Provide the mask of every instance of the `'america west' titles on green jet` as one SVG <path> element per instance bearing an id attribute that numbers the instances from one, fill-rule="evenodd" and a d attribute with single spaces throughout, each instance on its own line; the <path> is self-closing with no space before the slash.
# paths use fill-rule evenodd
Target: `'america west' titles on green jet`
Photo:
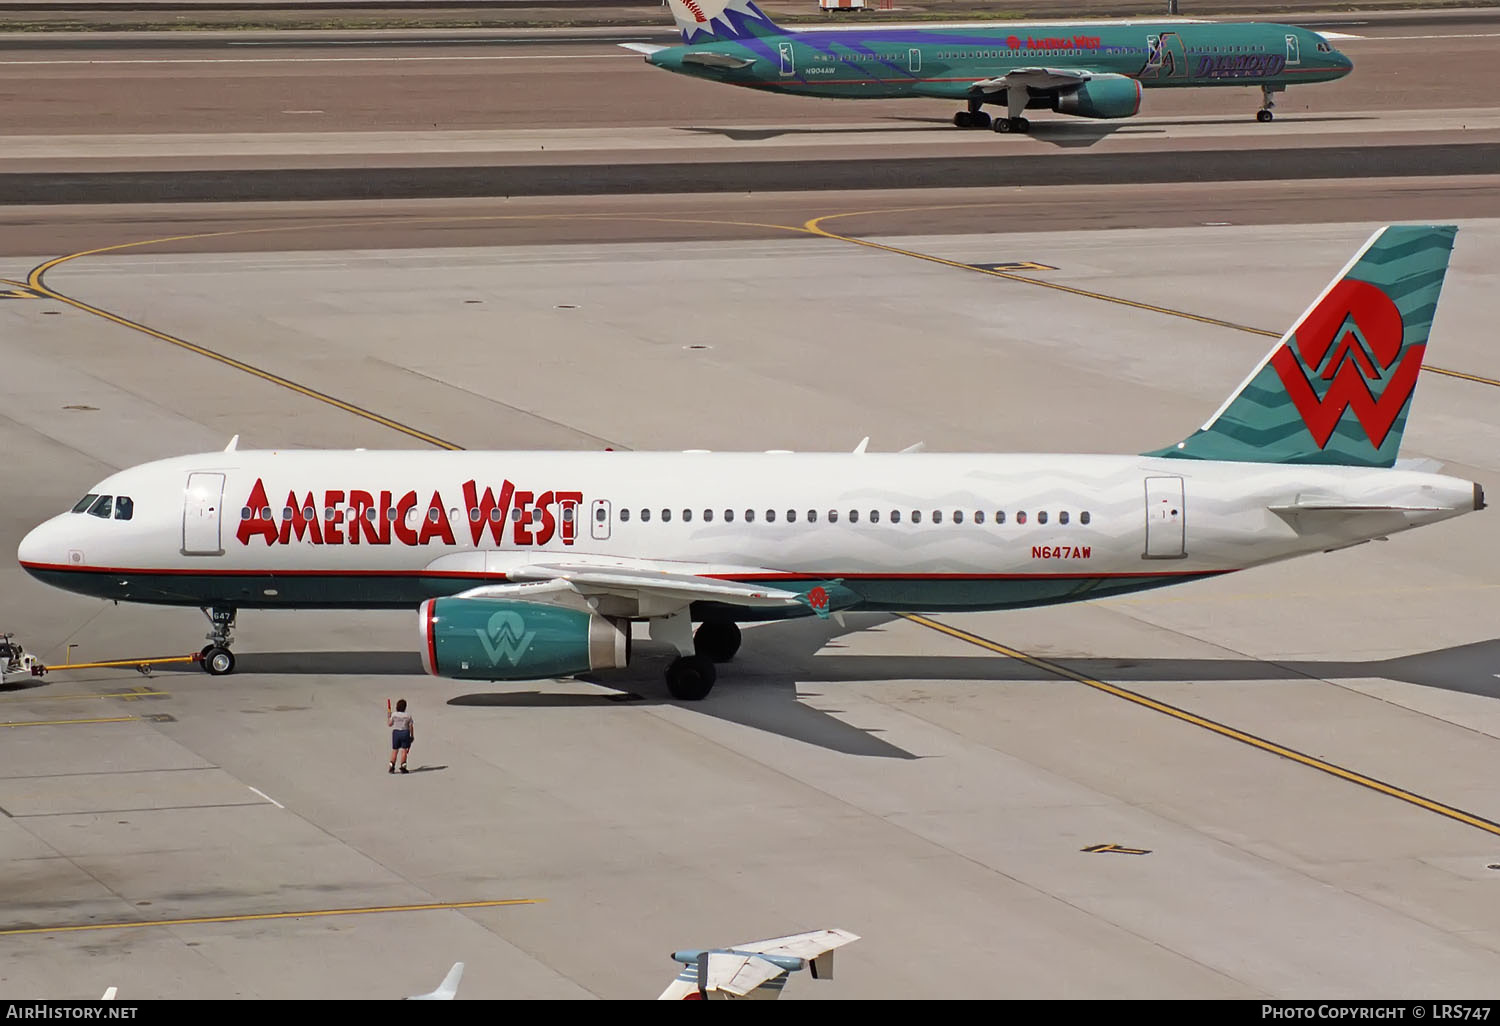
<path id="1" fill-rule="evenodd" d="M 1039 108 L 1087 118 L 1126 118 L 1139 112 L 1142 87 L 1260 86 L 1263 97 L 1257 120 L 1271 122 L 1274 95 L 1294 84 L 1333 81 L 1351 72 L 1353 63 L 1322 35 L 1303 28 L 1274 24 L 1099 22 L 1024 25 L 904 27 L 794 31 L 779 28 L 750 0 L 667 0 L 685 42 L 682 46 L 623 45 L 644 54 L 648 63 L 681 74 L 775 92 L 851 99 L 909 97 L 945 98 L 966 103 L 953 117 L 956 127 L 1026 132 L 1030 126 L 1022 112 Z M 1005 109 L 1006 116 L 993 118 L 982 109 L 986 104 Z"/>

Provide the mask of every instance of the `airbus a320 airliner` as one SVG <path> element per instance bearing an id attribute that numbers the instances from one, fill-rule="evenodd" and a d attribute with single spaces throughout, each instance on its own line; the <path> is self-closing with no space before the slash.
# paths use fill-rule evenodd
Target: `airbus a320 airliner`
<path id="1" fill-rule="evenodd" d="M 992 128 L 998 132 L 1027 132 L 1026 109 L 1045 109 L 1084 118 L 1118 119 L 1139 113 L 1143 87 L 1253 86 L 1261 88 L 1260 122 L 1272 121 L 1275 95 L 1291 85 L 1332 81 L 1349 74 L 1354 64 L 1320 33 L 1282 24 L 1189 22 L 1148 23 L 1131 21 L 1028 24 L 952 25 L 790 30 L 775 25 L 752 0 L 667 0 L 685 45 L 669 47 L 638 43 L 619 44 L 644 55 L 648 63 L 676 73 L 771 92 L 845 99 L 923 97 L 965 102 L 953 119 L 958 128 Z M 992 119 L 983 106 L 998 105 L 1008 116 Z"/>
<path id="2" fill-rule="evenodd" d="M 1058 455 L 761 453 L 237 451 L 165 459 L 115 473 L 23 539 L 18 560 L 32 576 L 62 588 L 111 600 L 202 607 L 213 624 L 201 661 L 211 675 L 232 672 L 231 633 L 237 610 L 251 608 L 414 609 L 424 668 L 439 676 L 490 681 L 563 676 L 627 664 L 632 621 L 647 621 L 651 637 L 677 648 L 665 676 L 673 697 L 702 699 L 740 644 L 739 622 L 867 610 L 928 612 L 1005 609 L 1116 595 L 1211 577 L 1304 554 L 1344 547 L 1484 508 L 1478 483 L 1395 465 L 1456 229 L 1448 225 L 1378 230 L 1204 426 L 1177 444 L 1141 455 Z"/>

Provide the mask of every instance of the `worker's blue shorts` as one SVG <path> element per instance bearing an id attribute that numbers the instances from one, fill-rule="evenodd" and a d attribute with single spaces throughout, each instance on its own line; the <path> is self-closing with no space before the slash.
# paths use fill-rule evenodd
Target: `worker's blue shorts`
<path id="1" fill-rule="evenodd" d="M 409 731 L 395 730 L 392 736 L 392 749 L 410 749 L 412 742 L 412 737 Z"/>

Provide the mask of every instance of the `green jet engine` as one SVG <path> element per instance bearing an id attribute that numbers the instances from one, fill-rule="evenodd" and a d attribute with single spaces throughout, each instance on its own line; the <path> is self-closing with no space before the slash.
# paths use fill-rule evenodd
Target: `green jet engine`
<path id="1" fill-rule="evenodd" d="M 502 681 L 567 676 L 592 670 L 626 667 L 629 658 L 630 623 L 560 606 L 479 598 L 446 597 L 426 600 L 419 609 L 423 669 L 435 676 L 467 680 Z"/>
<path id="2" fill-rule="evenodd" d="M 1143 88 L 1138 81 L 1126 76 L 1114 74 L 1100 74 L 1092 77 L 1074 90 L 1057 96 L 1052 108 L 1059 113 L 1088 118 L 1111 119 L 1131 117 L 1139 112 Z"/>

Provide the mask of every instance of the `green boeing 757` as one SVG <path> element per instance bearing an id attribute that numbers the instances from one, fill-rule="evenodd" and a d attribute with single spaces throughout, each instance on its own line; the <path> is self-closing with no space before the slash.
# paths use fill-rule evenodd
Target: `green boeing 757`
<path id="1" fill-rule="evenodd" d="M 1337 80 L 1352 71 L 1352 62 L 1322 35 L 1303 28 L 1279 24 L 1188 22 L 1107 22 L 790 31 L 777 26 L 750 0 L 667 0 L 685 42 L 681 47 L 621 44 L 644 54 L 648 63 L 677 73 L 774 92 L 850 99 L 908 97 L 946 98 L 967 104 L 953 116 L 956 127 L 1025 132 L 1031 126 L 1023 114 L 1027 109 L 1045 109 L 1080 117 L 1104 119 L 1128 118 L 1139 111 L 1143 87 L 1260 86 L 1262 98 L 1257 120 L 1271 122 L 1274 95 L 1291 85 Z M 992 119 L 983 106 L 1003 107 L 1007 116 Z"/>

